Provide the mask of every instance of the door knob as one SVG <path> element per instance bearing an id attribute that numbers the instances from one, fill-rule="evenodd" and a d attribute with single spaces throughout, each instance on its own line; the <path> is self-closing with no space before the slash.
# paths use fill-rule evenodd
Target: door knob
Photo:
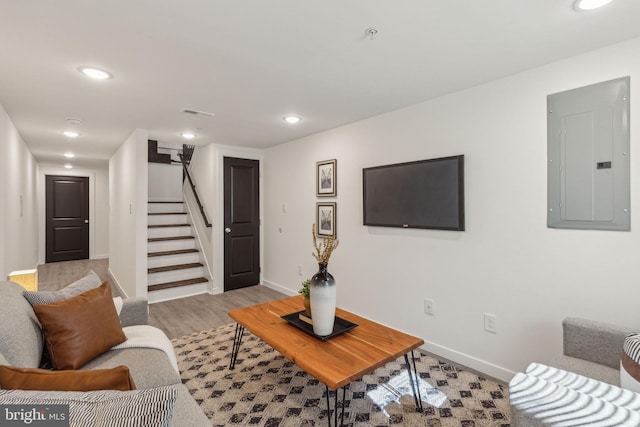
<path id="1" fill-rule="evenodd" d="M 87 224 L 89 223 L 89 220 L 84 220 L 84 223 Z"/>
<path id="2" fill-rule="evenodd" d="M 227 227 L 224 229 L 225 233 L 229 234 L 227 233 L 230 233 L 232 230 L 228 227 Z"/>

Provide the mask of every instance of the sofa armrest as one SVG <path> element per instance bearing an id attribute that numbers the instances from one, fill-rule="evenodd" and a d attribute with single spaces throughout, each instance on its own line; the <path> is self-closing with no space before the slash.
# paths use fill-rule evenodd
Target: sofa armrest
<path id="1" fill-rule="evenodd" d="M 620 362 L 623 350 L 623 346 L 626 336 L 633 331 L 628 328 L 596 321 L 580 318 L 570 317 L 563 320 L 563 347 L 565 355 L 585 360 L 607 366 L 619 370 Z"/>
<path id="2" fill-rule="evenodd" d="M 144 325 L 148 325 L 148 302 L 146 298 L 142 297 L 131 298 L 123 299 L 123 306 L 119 316 L 122 326 Z"/>

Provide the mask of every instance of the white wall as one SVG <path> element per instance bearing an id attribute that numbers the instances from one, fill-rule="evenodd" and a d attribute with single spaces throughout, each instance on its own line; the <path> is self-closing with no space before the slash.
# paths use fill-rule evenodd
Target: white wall
<path id="1" fill-rule="evenodd" d="M 109 272 L 126 297 L 146 296 L 147 292 L 147 208 L 148 174 L 147 149 L 148 131 L 137 129 L 130 136 L 120 147 L 109 161 L 109 200 L 110 204 L 109 219 Z"/>
<path id="2" fill-rule="evenodd" d="M 184 197 L 194 230 L 200 242 L 203 260 L 207 271 L 206 277 L 210 279 L 210 292 L 218 293 L 222 291 L 214 280 L 214 264 L 213 232 L 220 229 L 213 226 L 217 192 L 216 180 L 217 164 L 215 160 L 216 149 L 214 145 L 206 145 L 195 149 L 189 168 L 189 173 L 197 189 L 198 195 L 203 205 L 208 220 L 212 225 L 212 227 L 207 227 L 201 214 L 193 192 L 190 187 L 189 181 L 185 179 L 183 186 Z"/>
<path id="3" fill-rule="evenodd" d="M 45 180 L 46 175 L 78 176 L 89 177 L 89 259 L 100 259 L 109 257 L 109 173 L 108 166 L 105 162 L 104 167 L 89 169 L 78 168 L 72 169 L 66 169 L 57 165 L 40 164 L 38 179 L 38 194 L 37 198 L 39 210 L 38 220 L 39 228 L 39 264 L 45 263 L 46 249 L 46 189 Z"/>
<path id="4" fill-rule="evenodd" d="M 0 175 L 2 179 L 0 181 L 0 280 L 5 280 L 8 272 L 11 272 L 5 269 L 6 260 L 5 259 L 5 220 L 6 216 L 5 212 L 6 186 L 7 181 L 3 171 L 5 165 L 3 160 L 0 160 Z M 0 112 L 0 159 L 6 159 L 6 149 L 8 145 L 5 143 L 7 122 L 8 119 L 3 109 Z"/>
<path id="5" fill-rule="evenodd" d="M 181 201 L 183 197 L 182 194 L 182 164 L 172 164 L 148 163 L 148 197 L 150 201 Z"/>
<path id="6" fill-rule="evenodd" d="M 315 220 L 315 203 L 322 200 L 315 197 L 315 161 L 337 158 L 337 230 L 340 243 L 328 266 L 338 282 L 338 304 L 372 319 L 422 337 L 428 350 L 505 380 L 532 361 L 546 361 L 561 350 L 561 320 L 567 316 L 580 316 L 630 326 L 638 326 L 637 300 L 640 269 L 638 258 L 640 235 L 633 224 L 640 224 L 640 198 L 632 197 L 632 232 L 615 232 L 548 229 L 546 223 L 546 95 L 627 75 L 631 75 L 631 99 L 640 99 L 640 48 L 639 38 L 450 95 L 269 149 L 265 159 L 265 259 L 263 273 L 266 284 L 295 293 L 302 281 L 318 270 L 311 255 L 311 225 Z M 465 154 L 466 232 L 363 227 L 362 223 L 362 167 L 459 154 Z M 640 153 L 639 122 L 635 107 L 631 109 L 631 153 Z M 497 335 L 483 331 L 483 313 L 497 314 Z M 435 300 L 435 316 L 423 315 L 423 298 Z M 631 170 L 631 189 L 640 187 L 640 168 Z M 297 264 L 304 266 L 304 276 L 297 275 Z"/>
<path id="7" fill-rule="evenodd" d="M 94 245 L 92 258 L 109 258 L 109 199 L 110 195 L 109 190 L 109 169 L 107 163 L 104 168 L 94 169 L 93 171 L 95 179 L 94 224 Z"/>
<path id="8" fill-rule="evenodd" d="M 189 172 L 198 190 L 198 195 L 203 205 L 209 221 L 212 222 L 212 218 L 215 214 L 217 190 L 217 163 L 216 159 L 217 153 L 217 147 L 213 144 L 196 147 L 191 160 L 189 168 Z M 185 180 L 185 185 L 188 186 L 188 180 Z"/>
<path id="9" fill-rule="evenodd" d="M 38 260 L 38 209 L 36 195 L 36 182 L 38 171 L 38 165 L 22 139 L 4 108 L 0 104 L 0 276 L 0 280 L 4 280 L 9 272 L 17 270 L 36 268 Z"/>

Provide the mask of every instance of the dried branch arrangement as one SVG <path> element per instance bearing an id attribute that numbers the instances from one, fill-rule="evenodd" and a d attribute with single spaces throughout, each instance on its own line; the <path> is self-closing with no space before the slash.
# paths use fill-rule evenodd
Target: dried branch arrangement
<path id="1" fill-rule="evenodd" d="M 327 264 L 332 253 L 338 246 L 339 242 L 335 237 L 331 236 L 326 236 L 318 243 L 316 231 L 316 224 L 312 224 L 312 231 L 313 245 L 315 249 L 315 253 L 312 253 L 313 257 L 320 263 Z"/>

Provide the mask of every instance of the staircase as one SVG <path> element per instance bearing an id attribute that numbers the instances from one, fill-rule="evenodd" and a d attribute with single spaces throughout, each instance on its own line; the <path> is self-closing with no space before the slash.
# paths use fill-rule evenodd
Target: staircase
<path id="1" fill-rule="evenodd" d="M 149 201 L 148 209 L 148 298 L 151 303 L 194 295 L 208 292 L 209 282 L 205 275 L 205 269 L 201 261 L 201 255 L 182 201 L 170 202 L 157 202 Z"/>

